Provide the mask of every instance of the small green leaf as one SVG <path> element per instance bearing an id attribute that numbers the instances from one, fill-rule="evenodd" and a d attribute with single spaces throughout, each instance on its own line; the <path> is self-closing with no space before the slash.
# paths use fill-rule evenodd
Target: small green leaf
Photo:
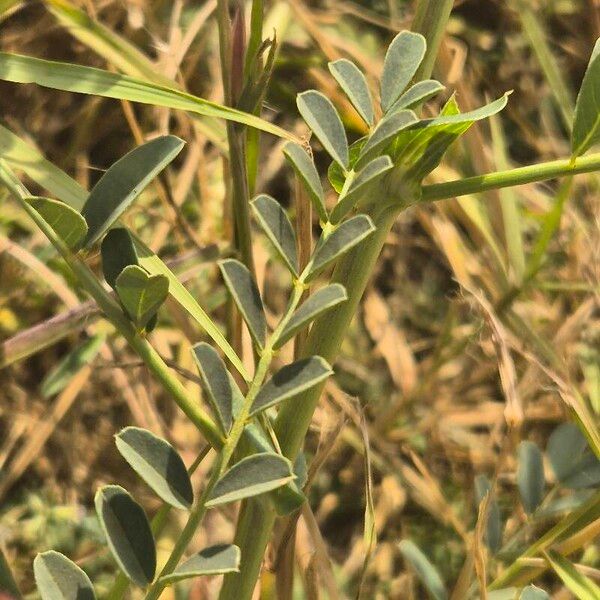
<path id="1" fill-rule="evenodd" d="M 138 265 L 138 258 L 133 237 L 127 229 L 122 227 L 110 229 L 103 239 L 101 245 L 102 268 L 105 280 L 114 290 L 117 278 L 126 267 L 130 265 Z"/>
<path id="2" fill-rule="evenodd" d="M 126 490 L 119 486 L 109 485 L 99 489 L 95 497 L 95 506 L 101 526 L 106 536 L 109 547 L 117 563 L 121 569 L 133 583 L 142 587 L 152 582 L 156 569 L 156 551 L 153 536 L 147 519 L 143 509 L 131 496 Z"/>
<path id="3" fill-rule="evenodd" d="M 392 143 L 399 133 L 418 121 L 416 116 L 412 111 L 406 110 L 401 110 L 385 116 L 378 124 L 371 135 L 362 147 L 359 158 L 356 164 L 356 168 L 362 168 L 371 158 L 387 148 Z"/>
<path id="4" fill-rule="evenodd" d="M 281 455 L 267 452 L 252 455 L 241 460 L 228 470 L 216 484 L 206 504 L 207 508 L 240 500 L 262 494 L 278 488 L 293 480 L 294 476 L 290 461 Z"/>
<path id="5" fill-rule="evenodd" d="M 120 300 L 131 318 L 140 328 L 144 328 L 156 313 L 168 296 L 169 288 L 169 279 L 163 275 L 150 275 L 143 269 L 136 265 L 130 265 L 123 270 L 116 280 L 116 290 Z"/>
<path id="6" fill-rule="evenodd" d="M 299 112 L 331 157 L 345 169 L 348 169 L 349 157 L 348 144 L 345 130 L 338 113 L 329 99 L 321 93 L 314 90 L 309 90 L 297 95 L 297 104 Z"/>
<path id="7" fill-rule="evenodd" d="M 86 221 L 89 229 L 84 244 L 87 248 L 100 238 L 134 201 L 151 181 L 179 154 L 184 144 L 183 140 L 171 135 L 159 137 L 135 148 L 112 165 L 104 174 L 92 190 L 82 210 L 82 214 Z"/>
<path id="8" fill-rule="evenodd" d="M 264 347 L 267 329 L 263 305 L 258 288 L 249 270 L 240 262 L 233 258 L 218 262 L 226 285 L 243 317 L 254 340 L 260 348 Z"/>
<path id="9" fill-rule="evenodd" d="M 371 127 L 374 120 L 374 113 L 372 100 L 368 85 L 365 76 L 355 64 L 349 60 L 345 59 L 340 59 L 336 61 L 329 62 L 328 66 L 331 73 L 350 100 L 357 111 L 366 123 Z"/>
<path id="10" fill-rule="evenodd" d="M 105 335 L 96 335 L 87 339 L 66 355 L 48 374 L 43 380 L 40 387 L 40 391 L 43 397 L 47 398 L 56 394 L 63 390 L 69 382 L 82 367 L 94 360 L 99 351 L 101 346 L 105 339 Z"/>
<path id="11" fill-rule="evenodd" d="M 173 573 L 160 578 L 160 581 L 167 585 L 195 577 L 222 574 L 235 572 L 239 572 L 239 568 L 241 556 L 240 550 L 237 546 L 224 544 L 209 547 L 204 549 L 191 557 L 175 569 Z"/>
<path id="12" fill-rule="evenodd" d="M 251 204 L 256 216 L 263 230 L 292 274 L 298 276 L 298 263 L 295 232 L 286 213 L 279 203 L 273 198 L 265 194 L 260 194 Z"/>
<path id="13" fill-rule="evenodd" d="M 543 590 L 533 585 L 530 585 L 522 590 L 519 600 L 550 600 L 550 596 Z"/>
<path id="14" fill-rule="evenodd" d="M 573 564 L 557 552 L 550 551 L 543 554 L 549 564 L 569 590 L 575 595 L 578 600 L 598 600 L 600 597 L 600 587 L 587 577 L 578 571 Z"/>
<path id="15" fill-rule="evenodd" d="M 393 168 L 393 164 L 389 156 L 381 156 L 376 158 L 366 165 L 354 178 L 345 194 L 340 197 L 337 204 L 332 210 L 330 220 L 333 224 L 337 224 L 356 204 L 369 188 L 368 187 Z"/>
<path id="16" fill-rule="evenodd" d="M 197 364 L 210 402 L 226 435 L 232 427 L 233 417 L 237 413 L 243 402 L 243 396 L 218 353 L 208 344 L 203 342 L 193 346 L 193 355 Z"/>
<path id="17" fill-rule="evenodd" d="M 445 89 L 441 83 L 435 80 L 425 80 L 419 82 L 412 86 L 405 92 L 400 97 L 391 107 L 389 112 L 407 109 L 412 109 L 417 107 L 425 102 Z"/>
<path id="18" fill-rule="evenodd" d="M 326 286 L 320 289 L 311 296 L 294 312 L 281 334 L 279 339 L 275 345 L 275 349 L 279 349 L 282 346 L 298 332 L 319 316 L 331 308 L 347 300 L 347 296 L 345 288 L 341 284 L 335 283 Z"/>
<path id="19" fill-rule="evenodd" d="M 47 551 L 36 556 L 33 565 L 36 584 L 42 600 L 95 600 L 95 595 L 92 584 L 86 573 L 64 555 L 55 551 Z"/>
<path id="20" fill-rule="evenodd" d="M 600 141 L 600 38 L 595 44 L 577 97 L 571 142 L 572 150 L 572 157 L 575 158 L 586 152 L 589 148 Z"/>
<path id="21" fill-rule="evenodd" d="M 344 185 L 349 174 L 342 169 L 337 163 L 332 161 L 328 168 L 328 178 L 331 185 L 338 194 L 342 192 Z M 350 167 L 352 170 L 356 170 L 356 165 L 363 147 L 369 138 L 365 136 L 356 141 L 351 145 L 349 154 L 350 158 Z"/>
<path id="22" fill-rule="evenodd" d="M 394 39 L 389 46 L 385 57 L 383 71 L 381 79 L 381 101 L 382 109 L 386 112 L 398 99 L 415 75 L 426 51 L 426 39 L 420 34 L 402 30 Z"/>
<path id="23" fill-rule="evenodd" d="M 165 440 L 144 429 L 136 427 L 126 427 L 115 436 L 115 441 L 117 448 L 122 456 L 133 469 L 163 501 L 176 508 L 189 509 L 193 502 L 194 496 L 190 479 L 184 463 L 180 456 L 172 446 Z"/>
<path id="24" fill-rule="evenodd" d="M 500 510 L 496 499 L 493 495 L 489 500 L 487 522 L 485 528 L 485 533 L 484 538 L 486 544 L 494 555 L 500 549 L 502 541 L 502 534 L 503 526 L 500 514 Z M 475 479 L 475 486 L 477 505 L 478 507 L 486 495 L 491 489 L 491 483 L 485 475 L 478 475 Z"/>
<path id="25" fill-rule="evenodd" d="M 519 444 L 518 451 L 518 460 L 517 483 L 524 508 L 528 514 L 532 514 L 542 501 L 544 494 L 545 481 L 542 454 L 536 444 L 528 441 L 524 441 Z"/>
<path id="26" fill-rule="evenodd" d="M 250 414 L 254 415 L 263 410 L 276 404 L 294 397 L 322 382 L 333 373 L 328 363 L 322 358 L 318 356 L 313 356 L 305 359 L 301 359 L 282 368 L 261 388 L 254 401 Z"/>
<path id="27" fill-rule="evenodd" d="M 307 280 L 314 278 L 320 271 L 333 261 L 356 245 L 362 241 L 376 229 L 371 219 L 365 215 L 357 215 L 340 224 L 324 241 L 320 241 L 316 248 L 312 260 L 312 265 Z"/>
<path id="28" fill-rule="evenodd" d="M 447 600 L 447 594 L 443 582 L 437 570 L 421 550 L 412 542 L 408 540 L 404 540 L 399 543 L 399 548 L 404 558 L 414 570 L 420 581 L 430 594 L 436 600 Z"/>
<path id="29" fill-rule="evenodd" d="M 288 142 L 284 147 L 283 152 L 286 158 L 293 168 L 297 176 L 302 182 L 309 195 L 314 207 L 322 222 L 326 222 L 328 217 L 325 205 L 324 194 L 320 178 L 313 161 L 304 149 L 300 145 L 293 142 Z"/>
<path id="30" fill-rule="evenodd" d="M 4 600 L 22 600 L 22 595 L 17 585 L 9 564 L 1 548 L 0 549 L 0 597 L 4 594 Z"/>
<path id="31" fill-rule="evenodd" d="M 74 209 L 62 202 L 55 200 L 42 197 L 31 197 L 26 200 L 42 217 L 52 228 L 59 238 L 71 249 L 77 249 L 88 231 L 88 227 L 84 218 Z"/>

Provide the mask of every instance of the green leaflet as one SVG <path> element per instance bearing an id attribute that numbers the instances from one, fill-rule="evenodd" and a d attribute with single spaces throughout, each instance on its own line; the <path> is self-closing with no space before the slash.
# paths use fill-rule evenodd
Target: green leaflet
<path id="1" fill-rule="evenodd" d="M 356 174 L 346 192 L 339 198 L 338 202 L 332 210 L 330 220 L 333 224 L 337 224 L 357 203 L 373 183 L 393 168 L 393 164 L 389 156 L 381 156 L 376 158 L 366 165 L 360 172 Z"/>
<path id="2" fill-rule="evenodd" d="M 103 239 L 101 245 L 102 268 L 105 280 L 114 290 L 117 278 L 127 266 L 134 265 L 138 265 L 138 258 L 135 246 L 135 241 L 131 233 L 125 227 L 117 227 L 110 230 Z"/>
<path id="3" fill-rule="evenodd" d="M 313 278 L 323 269 L 333 261 L 362 241 L 376 229 L 370 217 L 363 215 L 357 215 L 340 224 L 328 237 L 319 241 L 311 259 L 311 265 L 309 273 L 306 279 L 307 281 Z"/>
<path id="4" fill-rule="evenodd" d="M 589 148 L 600 140 L 600 38 L 594 46 L 577 98 L 576 103 L 571 143 L 573 159 L 586 152 Z"/>
<path id="5" fill-rule="evenodd" d="M 550 596 L 543 590 L 533 585 L 530 585 L 522 590 L 519 600 L 550 600 Z"/>
<path id="6" fill-rule="evenodd" d="M 95 506 L 100 523 L 106 536 L 109 547 L 118 565 L 132 582 L 143 587 L 153 581 L 156 569 L 156 551 L 151 529 L 143 509 L 131 496 L 126 490 L 119 486 L 109 485 L 99 489 L 95 497 Z"/>
<path id="7" fill-rule="evenodd" d="M 329 70 L 338 83 L 350 100 L 357 111 L 363 119 L 369 126 L 373 126 L 374 118 L 373 102 L 365 76 L 355 64 L 347 59 L 339 59 L 328 63 Z"/>
<path id="8" fill-rule="evenodd" d="M 167 86 L 148 82 L 130 76 L 118 74 L 90 67 L 62 62 L 44 60 L 28 56 L 0 52 L 0 79 L 16 83 L 35 83 L 44 87 L 129 101 L 182 110 L 205 116 L 225 119 L 247 125 L 286 139 L 294 140 L 293 136 L 284 130 L 256 116 L 206 100 Z"/>
<path id="9" fill-rule="evenodd" d="M 517 483 L 523 505 L 528 514 L 532 514 L 540 504 L 544 495 L 545 481 L 542 455 L 537 446 L 532 442 L 524 441 L 519 444 L 518 451 L 518 457 L 519 461 L 517 475 Z"/>
<path id="10" fill-rule="evenodd" d="M 397 100 L 413 78 L 425 54 L 426 48 L 426 39 L 420 34 L 402 30 L 393 40 L 387 50 L 381 80 L 381 101 L 382 109 L 386 112 Z"/>
<path id="11" fill-rule="evenodd" d="M 435 600 L 447 600 L 447 595 L 446 590 L 441 578 L 437 570 L 421 550 L 412 542 L 408 540 L 403 540 L 398 544 L 400 551 L 405 559 L 414 570 L 422 584 L 429 592 Z"/>
<path id="12" fill-rule="evenodd" d="M 218 262 L 226 285 L 241 313 L 255 342 L 260 348 L 264 347 L 267 329 L 263 304 L 256 284 L 249 270 L 240 262 L 233 258 Z"/>
<path id="13" fill-rule="evenodd" d="M 579 572 L 572 563 L 557 552 L 549 551 L 543 554 L 549 564 L 570 591 L 575 595 L 578 600 L 598 600 L 600 597 L 600 587 L 589 578 Z"/>
<path id="14" fill-rule="evenodd" d="M 209 400 L 225 434 L 230 431 L 233 421 L 233 417 L 239 410 L 243 402 L 243 396 L 237 385 L 228 371 L 223 361 L 215 350 L 208 344 L 203 342 L 193 346 L 193 354 L 203 381 Z"/>
<path id="15" fill-rule="evenodd" d="M 162 577 L 161 581 L 168 585 L 188 579 L 200 576 L 216 575 L 234 572 L 239 572 L 239 566 L 241 558 L 240 549 L 234 545 L 227 545 L 223 544 L 209 547 L 204 549 L 191 557 L 174 570 L 172 574 Z"/>
<path id="16" fill-rule="evenodd" d="M 485 527 L 484 539 L 486 544 L 492 553 L 496 553 L 500 549 L 502 542 L 503 525 L 500 514 L 500 510 L 496 499 L 493 494 L 489 501 L 487 520 Z M 487 494 L 491 492 L 491 483 L 485 475 L 478 475 L 475 479 L 475 487 L 477 507 L 481 504 Z"/>
<path id="17" fill-rule="evenodd" d="M 144 189 L 179 153 L 183 147 L 184 141 L 174 136 L 169 135 L 159 137 L 135 148 L 113 164 L 104 174 L 92 190 L 82 210 L 82 214 L 89 228 L 84 244 L 89 246 L 96 242 L 125 211 L 141 193 Z"/>
<path id="18" fill-rule="evenodd" d="M 31 197 L 26 200 L 42 217 L 52 228 L 60 239 L 71 249 L 77 249 L 80 243 L 84 238 L 88 231 L 88 227 L 84 218 L 73 208 L 62 202 L 42 197 Z"/>
<path id="19" fill-rule="evenodd" d="M 326 286 L 320 289 L 313 294 L 293 313 L 275 345 L 275 349 L 278 349 L 293 337 L 299 331 L 306 327 L 316 318 L 331 308 L 347 300 L 347 296 L 345 288 L 341 284 L 335 283 Z"/>
<path id="20" fill-rule="evenodd" d="M 94 360 L 98 353 L 106 337 L 102 334 L 87 339 L 66 355 L 43 379 L 40 387 L 40 391 L 43 397 L 47 398 L 56 394 L 63 390 L 80 369 Z"/>
<path id="21" fill-rule="evenodd" d="M 326 223 L 328 216 L 325 205 L 324 194 L 320 178 L 313 161 L 303 148 L 300 145 L 293 142 L 288 142 L 284 147 L 283 152 L 286 158 L 293 168 L 307 191 L 315 209 L 321 221 Z"/>
<path id="22" fill-rule="evenodd" d="M 327 378 L 333 373 L 328 363 L 322 358 L 318 356 L 312 356 L 292 363 L 279 370 L 261 389 L 254 400 L 250 414 L 253 415 L 283 401 L 290 399 L 313 387 Z"/>
<path id="23" fill-rule="evenodd" d="M 412 109 L 417 107 L 444 90 L 446 88 L 441 83 L 435 80 L 425 80 L 417 83 L 412 86 L 405 92 L 398 99 L 389 110 L 389 112 L 394 112 L 398 110 L 408 109 Z"/>
<path id="24" fill-rule="evenodd" d="M 315 90 L 309 90 L 297 95 L 297 105 L 301 115 L 331 157 L 345 169 L 348 169 L 349 159 L 348 143 L 345 130 L 339 115 L 332 103 L 326 96 Z"/>
<path id="25" fill-rule="evenodd" d="M 257 219 L 263 230 L 292 274 L 298 277 L 298 263 L 296 243 L 296 237 L 291 223 L 285 211 L 275 199 L 265 194 L 261 194 L 253 200 L 251 204 Z"/>
<path id="26" fill-rule="evenodd" d="M 62 554 L 54 551 L 47 551 L 36 556 L 33 565 L 36 584 L 42 600 L 95 600 L 95 594 L 91 581 L 83 570 Z"/>
<path id="27" fill-rule="evenodd" d="M 177 451 L 165 440 L 156 436 L 148 430 L 136 427 L 126 427 L 115 436 L 115 441 L 118 451 L 133 469 L 149 486 L 160 498 L 173 507 L 186 510 L 190 508 L 194 500 L 194 496 L 190 479 L 184 463 Z"/>
<path id="28" fill-rule="evenodd" d="M 295 478 L 290 461 L 279 454 L 265 452 L 252 455 L 243 459 L 230 468 L 221 478 L 214 487 L 206 506 L 210 508 L 222 504 L 233 502 L 265 493 L 281 487 Z"/>
<path id="29" fill-rule="evenodd" d="M 116 281 L 116 289 L 118 297 L 132 320 L 142 330 L 154 316 L 167 298 L 169 291 L 169 279 L 163 275 L 150 275 L 143 269 L 136 265 L 129 265 L 121 272 Z"/>

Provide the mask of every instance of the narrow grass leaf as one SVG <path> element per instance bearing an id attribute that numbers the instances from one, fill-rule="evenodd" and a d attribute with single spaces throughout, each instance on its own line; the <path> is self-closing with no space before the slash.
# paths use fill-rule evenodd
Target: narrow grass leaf
<path id="1" fill-rule="evenodd" d="M 371 219 L 365 215 L 357 215 L 340 224 L 325 240 L 320 241 L 311 260 L 312 264 L 307 280 L 314 278 L 322 269 L 363 240 L 376 229 Z"/>
<path id="2" fill-rule="evenodd" d="M 104 341 L 105 337 L 102 333 L 88 338 L 67 354 L 44 378 L 40 386 L 40 391 L 43 397 L 47 398 L 56 394 L 63 390 L 80 369 L 94 360 L 98 353 Z"/>
<path id="3" fill-rule="evenodd" d="M 261 227 L 275 248 L 279 255 L 293 275 L 298 276 L 298 264 L 296 239 L 293 227 L 285 211 L 275 199 L 265 194 L 262 194 L 253 200 L 252 207 Z"/>
<path id="4" fill-rule="evenodd" d="M 193 346 L 193 355 L 198 367 L 201 376 L 210 402 L 226 435 L 232 427 L 233 417 L 239 409 L 243 402 L 243 396 L 237 385 L 229 373 L 222 359 L 212 346 L 203 342 Z"/>
<path id="5" fill-rule="evenodd" d="M 60 201 L 42 197 L 31 197 L 26 200 L 42 217 L 52 228 L 58 236 L 70 249 L 77 249 L 88 232 L 88 227 L 84 218 L 75 209 Z"/>
<path id="6" fill-rule="evenodd" d="M 0 79 L 16 83 L 34 83 L 42 86 L 60 90 L 112 98 L 182 110 L 201 115 L 229 120 L 253 127 L 289 140 L 296 139 L 290 133 L 256 116 L 206 100 L 167 86 L 149 82 L 133 77 L 110 72 L 101 69 L 55 61 L 50 61 L 22 55 L 7 53 L 0 53 Z"/>
<path id="7" fill-rule="evenodd" d="M 600 597 L 600 587 L 594 583 L 594 581 L 579 572 L 572 563 L 558 553 L 553 551 L 549 551 L 543 554 L 546 560 L 568 589 L 575 595 L 578 600 L 598 600 Z"/>
<path id="8" fill-rule="evenodd" d="M 543 590 L 533 585 L 530 585 L 523 589 L 520 596 L 520 600 L 550 600 L 550 596 Z"/>
<path id="9" fill-rule="evenodd" d="M 586 152 L 590 147 L 600 141 L 600 40 L 597 40 L 590 58 L 577 98 L 576 103 L 571 142 L 572 150 L 572 157 L 575 158 Z"/>
<path id="10" fill-rule="evenodd" d="M 328 363 L 322 358 L 318 356 L 313 356 L 308 358 L 299 360 L 283 367 L 261 388 L 254 401 L 250 414 L 253 415 L 283 401 L 290 399 L 313 387 L 327 378 L 333 373 Z"/>
<path id="11" fill-rule="evenodd" d="M 35 581 L 42 600 L 95 600 L 95 595 L 92 584 L 86 573 L 61 553 L 54 551 L 47 551 L 36 556 L 33 565 Z"/>
<path id="12" fill-rule="evenodd" d="M 273 453 L 258 453 L 242 459 L 227 471 L 216 484 L 206 504 L 207 508 L 228 503 L 259 495 L 276 489 L 293 480 L 294 476 L 290 461 L 281 455 Z"/>
<path id="13" fill-rule="evenodd" d="M 518 459 L 517 484 L 523 505 L 528 514 L 532 514 L 542 501 L 544 494 L 545 482 L 542 453 L 534 442 L 524 441 L 519 444 L 518 451 Z"/>
<path id="14" fill-rule="evenodd" d="M 297 95 L 297 104 L 299 112 L 331 157 L 345 169 L 348 169 L 349 159 L 348 143 L 345 130 L 339 115 L 332 103 L 326 96 L 315 90 L 309 90 Z"/>
<path id="15" fill-rule="evenodd" d="M 144 328 L 154 316 L 167 298 L 169 291 L 169 280 L 163 275 L 150 275 L 143 269 L 136 265 L 130 265 L 123 270 L 116 280 L 116 290 L 120 300 L 130 317 L 139 328 Z"/>
<path id="16" fill-rule="evenodd" d="M 126 490 L 119 486 L 109 485 L 99 489 L 95 497 L 95 506 L 101 526 L 106 536 L 109 547 L 118 565 L 132 582 L 142 587 L 148 585 L 154 578 L 156 567 L 156 551 L 153 537 L 149 523 L 143 509 L 131 496 Z"/>
<path id="17" fill-rule="evenodd" d="M 414 570 L 420 581 L 430 594 L 436 600 L 447 600 L 447 595 L 446 590 L 438 571 L 421 550 L 410 540 L 404 540 L 399 543 L 399 548 L 404 558 Z"/>
<path id="18" fill-rule="evenodd" d="M 286 158 L 295 170 L 296 174 L 305 187 L 321 221 L 326 223 L 328 216 L 325 205 L 324 194 L 320 178 L 313 161 L 307 153 L 299 144 L 292 142 L 288 142 L 284 147 L 283 152 Z"/>
<path id="19" fill-rule="evenodd" d="M 445 88 L 439 81 L 433 80 L 425 80 L 417 83 L 410 87 L 407 91 L 402 94 L 389 110 L 388 112 L 394 112 L 399 110 L 416 108 L 431 98 L 442 92 Z"/>
<path id="20" fill-rule="evenodd" d="M 354 178 L 345 194 L 339 198 L 338 202 L 331 212 L 330 220 L 333 224 L 337 224 L 356 204 L 366 193 L 370 186 L 393 168 L 393 164 L 389 156 L 381 156 L 376 158 L 366 165 Z"/>
<path id="21" fill-rule="evenodd" d="M 414 77 L 424 57 L 426 49 L 426 39 L 420 34 L 408 31 L 401 31 L 394 39 L 389 46 L 385 57 L 383 71 L 381 79 L 381 104 L 384 112 L 391 108 Z"/>
<path id="22" fill-rule="evenodd" d="M 417 122 L 417 117 L 411 110 L 401 110 L 385 116 L 378 124 L 362 148 L 356 166 L 359 169 L 369 162 L 373 156 L 383 151 L 391 144 L 401 131 L 407 128 Z"/>
<path id="23" fill-rule="evenodd" d="M 240 262 L 234 259 L 227 259 L 219 263 L 220 268 L 226 285 L 243 317 L 254 340 L 260 348 L 264 347 L 266 336 L 266 322 L 263 304 L 256 283 L 249 270 Z"/>
<path id="24" fill-rule="evenodd" d="M 22 595 L 17 585 L 9 564 L 4 553 L 0 547 L 0 597 L 3 593 L 6 600 L 22 600 Z"/>
<path id="25" fill-rule="evenodd" d="M 134 236 L 124 227 L 117 227 L 108 231 L 101 244 L 101 248 L 102 268 L 105 280 L 115 290 L 117 278 L 127 266 L 134 265 L 138 265 L 138 258 L 135 246 Z"/>
<path id="26" fill-rule="evenodd" d="M 374 113 L 373 104 L 367 81 L 363 73 L 354 63 L 347 59 L 339 59 L 328 63 L 329 70 L 340 86 L 348 97 L 359 114 L 368 125 L 372 127 L 374 120 Z"/>
<path id="27" fill-rule="evenodd" d="M 489 501 L 488 507 L 487 518 L 485 529 L 484 541 L 492 553 L 496 553 L 500 549 L 502 542 L 502 538 L 503 524 L 501 519 L 499 506 L 496 497 L 492 496 Z M 485 475 L 480 475 L 475 478 L 475 487 L 477 506 L 479 506 L 484 499 L 487 493 L 491 493 L 492 487 L 490 482 Z"/>
<path id="28" fill-rule="evenodd" d="M 89 229 L 85 241 L 85 245 L 89 246 L 99 239 L 135 200 L 149 183 L 178 155 L 184 145 L 184 141 L 174 136 L 169 135 L 159 137 L 135 148 L 112 165 L 93 188 L 82 210 L 82 214 L 86 221 Z"/>
<path id="29" fill-rule="evenodd" d="M 184 580 L 201 576 L 216 575 L 228 573 L 239 572 L 239 568 L 241 557 L 240 549 L 234 545 L 223 545 L 210 546 L 195 554 L 175 569 L 173 573 L 160 578 L 160 581 L 168 585 Z"/>
<path id="30" fill-rule="evenodd" d="M 177 451 L 165 440 L 156 436 L 148 430 L 136 427 L 126 427 L 115 436 L 116 446 L 122 456 L 133 469 L 161 499 L 173 507 L 183 509 L 189 509 L 193 502 L 194 496 L 190 479 L 184 463 Z"/>
<path id="31" fill-rule="evenodd" d="M 347 294 L 345 288 L 341 284 L 335 283 L 321 288 L 308 298 L 292 315 L 275 345 L 275 349 L 278 349 L 295 336 L 297 332 L 305 328 L 315 319 L 331 308 L 347 300 Z"/>

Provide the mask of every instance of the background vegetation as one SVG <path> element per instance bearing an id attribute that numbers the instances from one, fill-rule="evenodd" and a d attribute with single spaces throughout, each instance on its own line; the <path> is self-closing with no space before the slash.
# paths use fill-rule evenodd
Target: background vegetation
<path id="1" fill-rule="evenodd" d="M 584 402 L 596 422 L 600 406 L 600 212 L 597 176 L 585 175 L 574 179 L 424 205 L 404 212 L 394 228 L 314 420 L 307 450 L 315 465 L 310 493 L 312 511 L 303 511 L 296 538 L 299 597 L 318 597 L 317 587 L 332 598 L 355 595 L 361 581 L 364 598 L 423 598 L 424 590 L 397 545 L 410 538 L 435 565 L 449 593 L 461 594 L 460 575 L 473 563 L 479 578 L 492 580 L 558 519 L 587 498 L 600 483 L 598 463 L 593 459 L 579 470 L 585 481 L 563 480 L 546 445 L 558 426 L 573 419 L 569 407 Z M 132 423 L 170 439 L 190 465 L 203 445 L 194 428 L 165 397 L 144 368 L 80 294 L 44 239 L 13 202 L 0 195 L 0 542 L 26 593 L 34 590 L 31 567 L 35 552 L 51 547 L 72 557 L 98 582 L 110 582 L 115 574 L 93 512 L 93 491 L 105 482 L 123 482 L 152 513 L 159 505 L 114 449 L 113 433 Z M 162 258 L 169 259 L 196 298 L 220 323 L 227 324 L 226 294 L 213 262 L 227 254 L 232 225 L 224 207 L 223 124 L 207 128 L 184 113 L 0 82 L 0 121 L 89 189 L 110 164 L 148 136 L 170 132 L 187 140 L 186 150 L 125 218 Z M 448 89 L 441 102 L 455 89 L 462 110 L 474 108 L 514 88 L 508 107 L 496 118 L 476 124 L 429 179 L 433 182 L 567 156 L 575 95 L 600 28 L 600 11 L 593 0 L 472 2 L 456 2 L 434 74 Z M 57 0 L 27 3 L 0 0 L 0 50 L 176 80 L 186 89 L 206 99 L 223 100 L 214 2 L 86 0 L 80 4 Z M 410 2 L 266 2 L 266 33 L 276 30 L 279 47 L 263 115 L 301 137 L 308 132 L 296 111 L 295 94 L 311 87 L 324 91 L 341 110 L 347 127 L 358 139 L 364 126 L 329 74 L 326 61 L 349 55 L 370 74 L 379 74 L 386 46 L 398 30 L 409 27 L 413 16 Z M 189 389 L 200 392 L 189 347 L 202 336 L 176 303 L 168 303 L 151 338 L 163 357 L 177 365 Z M 518 488 L 517 447 L 526 439 L 545 452 L 544 502 L 533 516 Z M 294 187 L 278 139 L 264 135 L 255 189 L 286 201 Z M 285 307 L 287 285 L 283 268 L 271 259 L 269 244 L 257 234 L 253 257 L 272 319 Z M 496 498 L 504 532 L 496 555 L 479 542 L 475 527 L 483 474 L 497 483 Z M 572 558 L 591 579 L 600 579 L 597 529 L 591 528 Z M 232 536 L 231 511 L 210 512 L 197 547 Z M 49 345 L 41 342 L 39 324 L 77 310 L 76 326 Z M 365 562 L 365 499 L 372 499 L 378 542 L 365 574 Z M 551 572 L 537 581 L 557 598 L 571 597 Z M 264 598 L 271 597 L 276 554 L 270 554 L 262 581 Z M 208 598 L 219 582 L 207 580 L 194 585 L 190 598 Z M 121 46 L 86 14 L 128 43 Z M 324 172 L 329 162 L 323 152 L 314 157 Z M 210 466 L 206 461 L 194 476 L 200 482 Z M 174 540 L 179 526 L 175 515 L 169 525 Z M 168 538 L 158 552 L 168 556 Z"/>

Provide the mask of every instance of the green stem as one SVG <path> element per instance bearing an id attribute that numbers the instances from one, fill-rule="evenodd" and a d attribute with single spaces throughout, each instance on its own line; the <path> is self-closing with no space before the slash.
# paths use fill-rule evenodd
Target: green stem
<path id="1" fill-rule="evenodd" d="M 23 208 L 61 255 L 80 283 L 95 301 L 111 323 L 126 339 L 186 415 L 198 428 L 213 447 L 220 448 L 223 444 L 223 439 L 217 427 L 196 401 L 189 397 L 187 390 L 173 374 L 160 356 L 144 336 L 140 334 L 126 317 L 118 304 L 104 288 L 94 274 L 84 262 L 75 256 L 40 215 L 29 204 L 26 199 L 30 194 L 4 162 L 0 160 L 0 177 Z"/>
<path id="2" fill-rule="evenodd" d="M 592 172 L 600 169 L 600 152 L 586 156 L 579 157 L 574 160 L 570 159 L 563 159 L 486 174 L 448 182 L 423 186 L 422 191 L 421 201 L 436 201 L 464 195 L 474 194 L 491 190 L 543 181 L 559 177 Z"/>

